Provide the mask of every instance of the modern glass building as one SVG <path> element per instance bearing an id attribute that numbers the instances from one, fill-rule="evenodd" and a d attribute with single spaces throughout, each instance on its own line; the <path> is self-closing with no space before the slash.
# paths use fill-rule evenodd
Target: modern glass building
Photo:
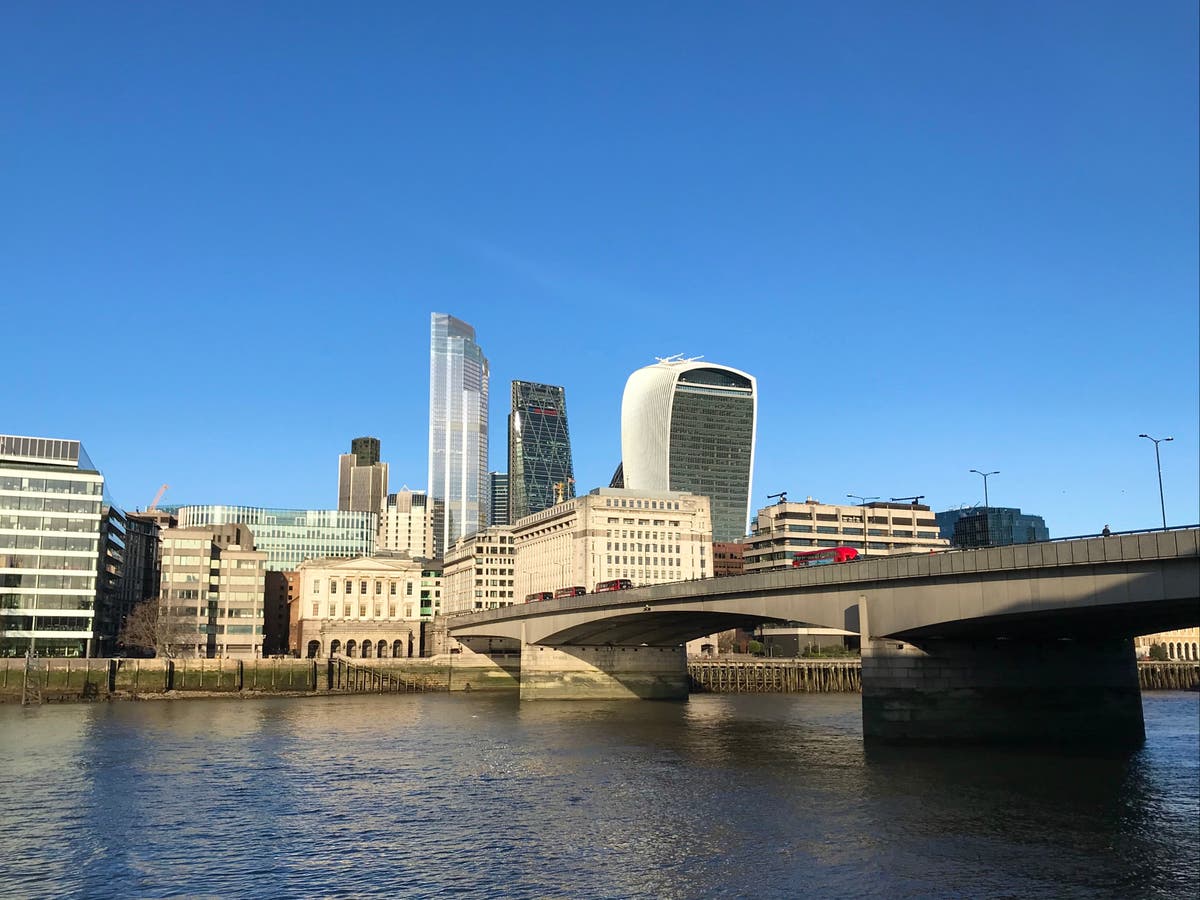
<path id="1" fill-rule="evenodd" d="M 507 473 L 497 472 L 490 472 L 490 508 L 489 525 L 509 525 L 509 477 Z"/>
<path id="2" fill-rule="evenodd" d="M 87 456 L 79 441 L 0 435 L 0 656 L 23 656 L 28 650 L 44 656 L 87 656 L 95 653 L 97 582 L 101 571 L 100 540 L 105 536 L 103 508 L 104 478 Z M 119 543 L 110 544 L 119 557 Z"/>
<path id="3" fill-rule="evenodd" d="M 950 539 L 952 546 L 966 548 L 1001 546 L 1049 540 L 1048 529 L 1041 515 L 1023 514 L 1019 508 L 976 507 L 964 509 L 955 509 L 937 513 L 935 517 L 942 535 Z"/>
<path id="4" fill-rule="evenodd" d="M 672 356 L 634 372 L 627 381 L 622 402 L 621 425 L 623 487 L 632 490 L 683 491 L 710 497 L 714 541 L 727 542 L 743 537 L 748 532 L 756 424 L 757 397 L 755 377 L 733 368 Z"/>
<path id="5" fill-rule="evenodd" d="M 431 318 L 430 379 L 429 468 L 428 488 L 434 514 L 434 553 L 439 557 L 456 539 L 485 527 L 489 512 L 488 431 L 488 409 L 489 363 L 476 341 L 474 327 L 447 314 L 433 313 Z"/>
<path id="6" fill-rule="evenodd" d="M 277 509 L 243 506 L 204 505 L 180 507 L 177 512 L 178 528 L 189 528 L 241 524 L 248 526 L 253 533 L 255 549 L 267 553 L 266 569 L 272 571 L 292 571 L 307 559 L 323 557 L 348 557 L 369 556 L 374 552 L 378 523 L 378 514 L 366 511 Z"/>
<path id="7" fill-rule="evenodd" d="M 514 380 L 511 385 L 511 410 L 508 423 L 509 522 L 513 522 L 562 502 L 575 496 L 571 448 L 563 387 Z"/>

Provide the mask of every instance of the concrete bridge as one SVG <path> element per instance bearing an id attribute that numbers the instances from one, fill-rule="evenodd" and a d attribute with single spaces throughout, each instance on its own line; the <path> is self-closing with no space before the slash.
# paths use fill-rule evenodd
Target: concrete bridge
<path id="1" fill-rule="evenodd" d="M 520 649 L 522 699 L 607 698 L 681 699 L 688 695 L 684 641 L 734 627 L 751 628 L 765 622 L 799 622 L 848 630 L 862 635 L 864 736 L 869 740 L 924 741 L 1106 742 L 1137 746 L 1145 738 L 1132 636 L 1200 624 L 1200 527 L 898 557 L 871 557 L 854 563 L 651 586 L 628 591 L 545 601 L 453 617 L 448 633 L 476 652 Z"/>

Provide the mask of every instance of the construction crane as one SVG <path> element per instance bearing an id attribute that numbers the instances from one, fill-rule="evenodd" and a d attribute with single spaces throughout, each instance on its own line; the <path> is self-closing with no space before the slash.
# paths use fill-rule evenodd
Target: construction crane
<path id="1" fill-rule="evenodd" d="M 918 496 L 911 497 L 891 498 L 891 502 L 907 502 L 914 506 L 917 505 L 917 501 L 924 499 L 924 495 L 916 495 Z"/>
<path id="2" fill-rule="evenodd" d="M 165 493 L 169 488 L 169 484 L 162 484 L 151 503 L 147 508 L 146 512 L 154 512 L 159 502 Z"/>
<path id="3" fill-rule="evenodd" d="M 768 499 L 772 499 L 779 498 L 778 501 L 781 505 L 782 504 L 787 502 L 787 491 L 782 492 L 773 494 L 766 495 Z"/>

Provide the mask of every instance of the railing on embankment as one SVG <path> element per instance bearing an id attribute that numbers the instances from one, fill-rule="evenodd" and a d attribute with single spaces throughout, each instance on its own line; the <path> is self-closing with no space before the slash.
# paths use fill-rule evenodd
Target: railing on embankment
<path id="1" fill-rule="evenodd" d="M 419 665 L 407 666 L 399 659 L 391 665 L 363 665 L 340 658 L 312 660 L 286 659 L 231 660 L 227 659 L 75 659 L 46 657 L 27 660 L 23 658 L 0 659 L 0 702 L 85 700 L 149 696 L 220 695 L 411 692 L 447 689 L 440 667 L 424 673 Z M 36 691 L 30 691 L 30 684 L 36 684 Z"/>
<path id="2" fill-rule="evenodd" d="M 697 693 L 760 693 L 861 692 L 861 660 L 766 659 L 758 660 L 718 659 L 688 661 L 688 672 L 691 690 Z M 1138 661 L 1139 681 L 1142 690 L 1200 690 L 1200 662 L 1164 662 Z"/>

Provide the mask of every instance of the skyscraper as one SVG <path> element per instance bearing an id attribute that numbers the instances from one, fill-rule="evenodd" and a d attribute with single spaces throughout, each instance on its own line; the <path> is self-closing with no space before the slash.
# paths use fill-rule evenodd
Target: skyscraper
<path id="1" fill-rule="evenodd" d="M 727 367 L 673 356 L 638 370 L 629 377 L 623 395 L 621 421 L 623 487 L 634 490 L 685 491 L 710 497 L 714 542 L 732 541 L 746 535 L 748 527 L 757 412 L 756 382 L 752 375 Z"/>
<path id="2" fill-rule="evenodd" d="M 489 368 L 488 361 L 477 344 L 473 327 L 447 314 L 433 313 L 431 317 L 430 370 L 429 494 L 434 514 L 434 550 L 439 558 L 456 539 L 486 526 L 489 509 L 488 438 L 488 400 Z"/>
<path id="3" fill-rule="evenodd" d="M 509 514 L 509 477 L 507 473 L 501 472 L 490 472 L 491 503 L 488 525 L 508 525 L 510 521 Z"/>
<path id="4" fill-rule="evenodd" d="M 338 509 L 345 511 L 363 511 L 383 515 L 388 490 L 388 465 L 379 461 L 380 453 L 380 441 L 375 437 L 361 437 L 351 440 L 351 453 L 339 455 L 339 480 Z"/>
<path id="5" fill-rule="evenodd" d="M 513 522 L 575 496 L 571 450 L 563 387 L 513 380 L 508 432 L 509 522 Z"/>

